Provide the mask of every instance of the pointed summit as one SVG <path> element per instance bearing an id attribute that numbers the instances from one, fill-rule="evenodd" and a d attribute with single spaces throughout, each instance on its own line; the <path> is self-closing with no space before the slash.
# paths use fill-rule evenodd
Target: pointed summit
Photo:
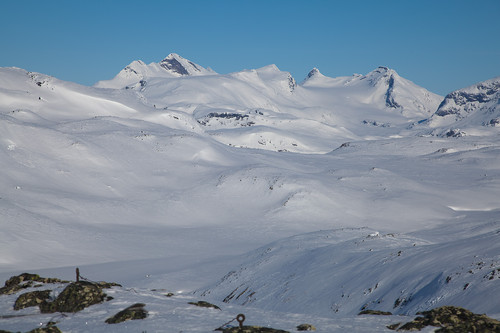
<path id="1" fill-rule="evenodd" d="M 323 77 L 324 75 L 320 73 L 319 68 L 318 70 L 315 66 L 307 75 L 306 80 L 308 80 L 314 77 Z"/>
<path id="2" fill-rule="evenodd" d="M 322 75 L 319 70 L 315 67 L 308 73 L 307 77 L 308 79 L 313 77 L 314 76 Z"/>
<path id="3" fill-rule="evenodd" d="M 124 88 L 133 89 L 142 89 L 150 78 L 171 78 L 189 76 L 211 75 L 218 74 L 209 68 L 205 68 L 186 59 L 175 53 L 171 53 L 159 63 L 151 63 L 147 65 L 141 60 L 134 61 L 127 66 L 122 70 L 111 80 L 100 81 L 95 84 L 95 87 L 120 89 Z"/>
<path id="4" fill-rule="evenodd" d="M 207 69 L 188 60 L 175 53 L 170 53 L 166 58 L 162 60 L 159 64 L 162 68 L 171 73 L 178 76 L 197 75 L 211 74 L 215 73 L 211 69 Z"/>
<path id="5" fill-rule="evenodd" d="M 309 81 L 318 81 L 316 80 L 321 79 L 328 78 L 322 74 L 315 66 L 307 75 L 303 81 L 302 81 L 301 85 Z"/>

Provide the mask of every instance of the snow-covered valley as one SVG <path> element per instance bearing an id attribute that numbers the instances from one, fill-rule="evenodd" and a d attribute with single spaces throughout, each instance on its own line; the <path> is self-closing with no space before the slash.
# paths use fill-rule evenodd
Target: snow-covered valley
<path id="1" fill-rule="evenodd" d="M 392 321 L 403 321 L 392 316 L 373 319 L 355 316 L 363 309 L 389 311 L 398 316 L 407 316 L 442 305 L 455 305 L 500 318 L 500 134 L 497 120 L 500 115 L 500 77 L 449 94 L 445 99 L 399 76 L 394 70 L 382 66 L 365 75 L 329 79 L 315 69 L 300 83 L 274 65 L 222 75 L 172 53 L 159 63 L 133 62 L 112 79 L 87 87 L 16 68 L 0 68 L 0 281 L 23 272 L 74 280 L 75 266 L 89 279 L 119 282 L 125 289 L 112 289 L 114 300 L 57 320 L 63 332 L 131 331 L 161 332 L 169 324 L 172 331 L 209 332 L 243 312 L 256 324 L 291 330 L 302 322 L 313 322 L 320 332 L 383 332 Z M 0 329 L 26 331 L 51 318 L 32 309 L 21 310 L 31 316 L 13 318 L 12 295 L 0 301 Z M 106 326 L 104 319 L 125 303 L 145 302 L 152 313 L 147 319 Z M 192 299 L 205 299 L 221 307 L 222 311 L 191 308 L 185 303 Z M 169 290 L 177 296 L 168 298 L 155 290 Z"/>

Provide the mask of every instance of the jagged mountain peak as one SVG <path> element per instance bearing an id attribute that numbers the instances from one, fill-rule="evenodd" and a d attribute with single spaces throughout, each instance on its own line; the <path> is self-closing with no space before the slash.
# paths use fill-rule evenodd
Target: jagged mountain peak
<path id="1" fill-rule="evenodd" d="M 470 106 L 461 109 L 460 107 L 469 104 L 480 104 L 489 102 L 500 98 L 500 76 L 465 88 L 454 91 L 448 94 L 440 105 L 436 113 L 437 115 L 442 116 L 453 114 L 460 115 L 464 110 L 466 114 L 473 110 Z"/>
<path id="2" fill-rule="evenodd" d="M 306 80 L 317 77 L 324 77 L 324 76 L 315 66 L 307 75 Z"/>
<path id="3" fill-rule="evenodd" d="M 111 80 L 100 81 L 95 84 L 96 87 L 105 88 L 116 88 L 114 89 L 129 88 L 134 89 L 137 87 L 143 87 L 146 81 L 152 78 L 169 78 L 189 76 L 197 76 L 218 74 L 211 69 L 203 67 L 175 53 L 171 53 L 158 63 L 154 63 L 146 64 L 140 60 L 133 61 L 122 70 Z"/>
<path id="4" fill-rule="evenodd" d="M 332 80 L 336 82 L 338 78 L 336 79 L 323 75 L 318 68 L 314 67 L 309 72 L 306 76 L 301 83 L 301 85 L 320 85 L 332 83 Z"/>
<path id="5" fill-rule="evenodd" d="M 213 71 L 209 69 L 204 68 L 187 59 L 186 59 L 175 53 L 170 53 L 167 57 L 162 60 L 159 64 L 162 68 L 171 73 L 175 75 L 185 76 L 190 75 L 201 75 L 209 73 L 213 73 Z"/>

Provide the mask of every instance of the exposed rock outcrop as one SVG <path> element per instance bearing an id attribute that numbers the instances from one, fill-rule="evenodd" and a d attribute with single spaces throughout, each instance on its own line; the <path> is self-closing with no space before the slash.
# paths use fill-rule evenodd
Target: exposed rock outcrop
<path id="1" fill-rule="evenodd" d="M 109 324 L 113 324 L 120 323 L 125 321 L 132 320 L 144 319 L 148 316 L 148 312 L 144 308 L 145 304 L 141 303 L 137 303 L 119 312 L 112 317 L 108 318 L 105 322 Z"/>
<path id="2" fill-rule="evenodd" d="M 41 291 L 34 291 L 25 293 L 20 295 L 15 302 L 14 306 L 14 310 L 18 310 L 29 307 L 35 306 L 39 306 L 43 302 L 48 300 L 50 296 L 51 290 L 43 290 Z"/>
<path id="3" fill-rule="evenodd" d="M 196 302 L 188 302 L 188 304 L 194 305 L 199 307 L 212 308 L 219 310 L 221 310 L 220 307 L 217 306 L 208 302 L 204 301 L 200 301 Z"/>
<path id="4" fill-rule="evenodd" d="M 390 312 L 375 310 L 364 310 L 357 314 L 360 315 L 392 315 L 392 313 Z"/>
<path id="5" fill-rule="evenodd" d="M 500 332 L 500 321 L 490 318 L 485 315 L 481 315 L 475 314 L 470 311 L 463 308 L 451 306 L 444 306 L 431 310 L 418 313 L 422 317 L 417 317 L 412 321 L 402 325 L 398 324 L 388 326 L 388 328 L 399 331 L 411 331 L 420 330 L 427 326 L 440 327 L 434 332 L 474 332 L 479 333 L 496 332 Z"/>
<path id="6" fill-rule="evenodd" d="M 37 274 L 23 273 L 17 276 L 13 276 L 6 281 L 4 287 L 0 288 L 0 295 L 14 294 L 20 290 L 28 288 L 33 286 L 34 282 L 45 283 L 68 283 L 68 281 L 61 280 L 56 278 L 42 278 Z"/>
<path id="7" fill-rule="evenodd" d="M 243 326 L 242 328 L 236 327 L 229 328 L 223 330 L 223 333 L 290 333 L 287 331 L 276 329 L 266 327 L 254 326 Z"/>
<path id="8" fill-rule="evenodd" d="M 102 287 L 99 285 L 94 283 L 83 281 L 79 281 L 68 285 L 58 296 L 54 301 L 50 302 L 44 301 L 39 306 L 42 313 L 65 312 L 78 312 L 89 306 L 103 302 L 106 298 L 106 294 L 102 291 Z"/>
<path id="9" fill-rule="evenodd" d="M 296 327 L 297 331 L 315 331 L 316 329 L 316 327 L 310 324 L 301 324 Z"/>

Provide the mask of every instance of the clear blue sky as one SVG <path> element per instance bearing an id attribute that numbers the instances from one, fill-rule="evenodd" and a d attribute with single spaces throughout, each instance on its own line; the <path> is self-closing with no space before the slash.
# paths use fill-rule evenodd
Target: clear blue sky
<path id="1" fill-rule="evenodd" d="M 157 1 L 67 0 L 1 0 L 0 5 L 0 67 L 14 66 L 51 75 L 61 79 L 89 85 L 99 80 L 111 78 L 132 61 L 140 59 L 147 63 L 158 62 L 172 51 L 205 67 L 209 67 L 222 74 L 247 69 L 256 68 L 275 63 L 281 70 L 290 71 L 299 83 L 314 66 L 325 75 L 333 77 L 369 72 L 381 64 L 394 69 L 402 76 L 432 91 L 443 95 L 451 91 L 500 75 L 500 0 L 343 0 L 307 0 L 303 1 L 285 0 L 198 0 Z"/>

